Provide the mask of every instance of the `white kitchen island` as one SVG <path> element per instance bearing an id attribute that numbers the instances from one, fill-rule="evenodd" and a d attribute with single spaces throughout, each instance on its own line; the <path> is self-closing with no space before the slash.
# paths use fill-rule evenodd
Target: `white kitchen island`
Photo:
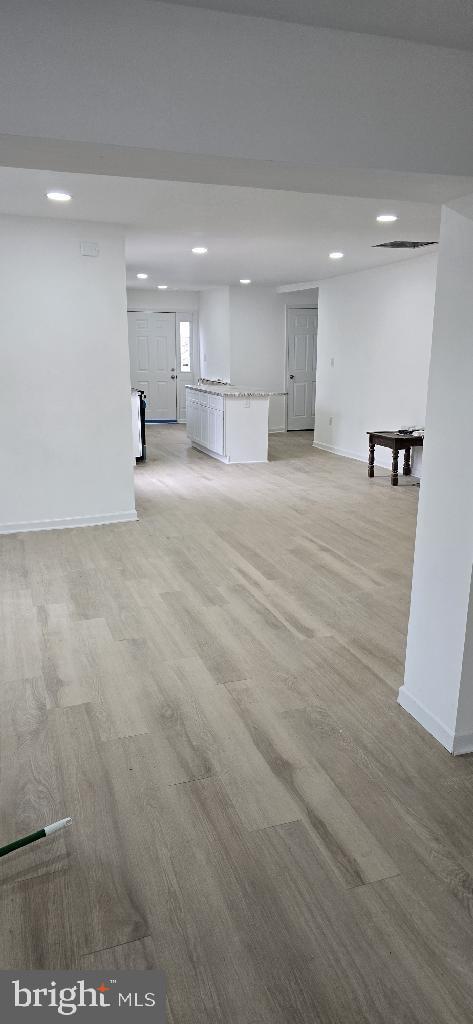
<path id="1" fill-rule="evenodd" d="M 268 461 L 268 432 L 269 398 L 276 393 L 251 390 L 244 390 L 225 384 L 200 383 L 186 386 L 187 434 L 193 446 L 209 455 L 226 463 L 252 463 Z"/>

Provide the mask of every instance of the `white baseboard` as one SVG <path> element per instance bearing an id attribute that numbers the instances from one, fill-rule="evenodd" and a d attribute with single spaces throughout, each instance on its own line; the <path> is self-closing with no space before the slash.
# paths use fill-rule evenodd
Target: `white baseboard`
<path id="1" fill-rule="evenodd" d="M 317 448 L 332 454 L 362 462 L 367 464 L 368 460 L 367 455 L 359 452 L 350 451 L 320 442 L 314 440 L 313 447 Z M 392 466 L 392 462 L 390 458 L 380 453 L 380 447 L 378 446 L 376 451 L 375 468 L 381 468 L 390 471 Z M 417 482 L 420 479 L 418 475 L 411 473 L 410 479 Z M 414 448 L 413 451 L 422 451 L 422 449 Z M 399 474 L 402 475 L 402 466 Z"/>
<path id="2" fill-rule="evenodd" d="M 213 458 L 226 464 L 229 464 L 230 461 L 228 456 L 219 454 L 209 449 L 203 445 L 196 441 L 192 439 L 191 442 L 191 446 L 196 449 L 205 454 Z"/>
<path id="3" fill-rule="evenodd" d="M 455 735 L 453 746 L 453 755 L 461 755 L 473 752 L 473 733 Z"/>
<path id="4" fill-rule="evenodd" d="M 135 509 L 130 511 L 114 512 L 88 516 L 71 517 L 60 519 L 56 519 L 0 524 L 0 534 L 10 534 L 22 532 L 32 532 L 48 530 L 58 530 L 68 528 L 73 528 L 102 525 L 124 522 L 136 521 L 138 517 Z"/>
<path id="5" fill-rule="evenodd" d="M 450 752 L 456 755 L 473 752 L 473 733 L 461 734 L 456 735 L 442 723 L 402 686 L 399 691 L 398 698 L 398 703 L 422 726 Z"/>
<path id="6" fill-rule="evenodd" d="M 343 449 L 335 446 L 322 443 L 315 440 L 314 439 L 313 446 L 324 451 L 347 458 L 366 463 L 367 464 L 368 459 L 367 452 L 362 454 L 363 453 Z M 382 455 L 378 455 L 378 450 L 377 450 L 375 466 L 387 469 L 391 469 L 391 460 Z"/>
<path id="7" fill-rule="evenodd" d="M 273 434 L 277 433 L 286 432 L 286 427 L 285 425 L 281 425 L 279 426 L 271 427 L 268 431 L 269 434 Z"/>

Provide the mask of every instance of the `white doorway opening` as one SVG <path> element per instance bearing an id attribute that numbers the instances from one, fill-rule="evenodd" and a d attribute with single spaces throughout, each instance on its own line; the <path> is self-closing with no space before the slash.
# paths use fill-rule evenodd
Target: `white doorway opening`
<path id="1" fill-rule="evenodd" d="M 186 419 L 186 397 L 185 384 L 193 382 L 196 363 L 196 318 L 194 313 L 176 312 L 129 311 L 128 316 L 131 386 L 142 391 L 146 394 L 146 423 L 179 422 L 184 423 Z"/>

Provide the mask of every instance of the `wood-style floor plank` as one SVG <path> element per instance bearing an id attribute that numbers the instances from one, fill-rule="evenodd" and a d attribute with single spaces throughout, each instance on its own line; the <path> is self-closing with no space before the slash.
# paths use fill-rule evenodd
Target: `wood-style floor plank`
<path id="1" fill-rule="evenodd" d="M 73 827 L 0 861 L 0 967 L 5 968 L 162 968 L 167 976 L 169 1021 L 175 1024 L 387 1024 L 468 1024 L 471 1019 L 473 936 L 473 757 L 452 758 L 397 705 L 406 638 L 418 492 L 409 478 L 392 490 L 387 472 L 368 481 L 364 465 L 314 450 L 310 432 L 271 436 L 268 465 L 226 466 L 190 449 L 182 427 L 160 426 L 148 429 L 148 462 L 135 469 L 139 523 L 0 537 L 0 838 L 3 842 L 68 814 Z"/>
<path id="2" fill-rule="evenodd" d="M 151 970 L 159 966 L 153 941 L 150 935 L 144 938 L 117 945 L 85 955 L 81 957 L 79 966 L 84 970 L 108 969 L 113 970 Z"/>

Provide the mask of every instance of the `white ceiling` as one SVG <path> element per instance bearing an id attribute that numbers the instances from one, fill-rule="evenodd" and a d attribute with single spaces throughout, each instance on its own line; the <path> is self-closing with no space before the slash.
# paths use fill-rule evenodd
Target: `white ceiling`
<path id="1" fill-rule="evenodd" d="M 122 178 L 24 169 L 0 168 L 0 213 L 120 224 L 125 225 L 128 285 L 145 288 L 165 282 L 170 288 L 195 289 L 238 282 L 241 277 L 250 277 L 255 284 L 281 286 L 310 281 L 411 258 L 411 254 L 373 249 L 373 244 L 397 238 L 431 241 L 438 239 L 440 207 L 433 204 L 323 195 L 218 185 Z M 68 190 L 74 197 L 70 204 L 54 204 L 45 199 L 45 192 L 53 188 Z M 376 215 L 381 212 L 396 212 L 400 219 L 393 225 L 377 225 Z M 208 255 L 199 258 L 190 253 L 194 245 L 208 246 Z M 345 252 L 344 259 L 334 262 L 327 255 L 336 249 Z M 148 272 L 150 278 L 142 283 L 135 278 L 138 271 Z"/>
<path id="2" fill-rule="evenodd" d="M 469 50 L 473 50 L 473 13 L 472 0 L 193 0 L 191 5 L 183 0 L 166 0 L 167 3 L 217 10 L 224 12 L 256 16 L 309 25 L 399 38 L 418 42 Z"/>

